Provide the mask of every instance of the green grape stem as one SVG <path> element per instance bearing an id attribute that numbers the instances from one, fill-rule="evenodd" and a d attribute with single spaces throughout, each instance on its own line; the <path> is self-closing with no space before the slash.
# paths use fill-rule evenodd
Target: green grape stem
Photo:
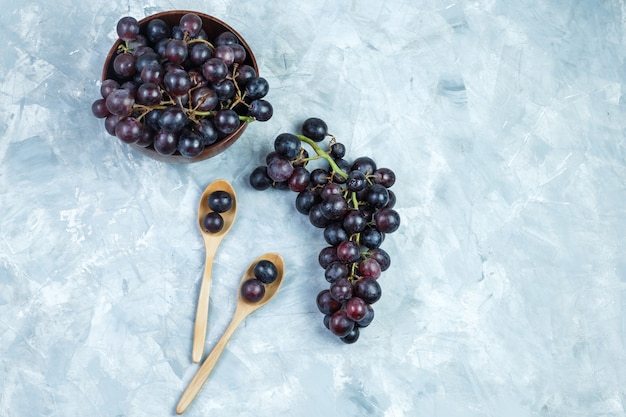
<path id="1" fill-rule="evenodd" d="M 319 146 L 316 142 L 309 138 L 303 135 L 296 135 L 300 141 L 304 142 L 311 146 L 318 156 L 325 158 L 331 167 L 334 173 L 336 173 L 342 177 L 348 179 L 348 174 L 341 169 L 335 162 L 331 156 Z"/>

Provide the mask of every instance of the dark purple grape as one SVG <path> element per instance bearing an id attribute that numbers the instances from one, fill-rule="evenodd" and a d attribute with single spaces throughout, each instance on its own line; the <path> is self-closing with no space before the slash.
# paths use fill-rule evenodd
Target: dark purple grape
<path id="1" fill-rule="evenodd" d="M 395 210 L 391 209 L 383 208 L 374 214 L 374 220 L 377 228 L 380 232 L 385 233 L 393 233 L 399 228 L 400 224 L 400 216 Z"/>
<path id="2" fill-rule="evenodd" d="M 201 119 L 194 127 L 194 131 L 199 134 L 205 147 L 210 145 L 214 143 L 218 140 L 219 136 L 217 129 L 214 126 L 212 121 L 208 119 Z"/>
<path id="3" fill-rule="evenodd" d="M 151 83 L 144 83 L 139 86 L 137 91 L 136 98 L 137 103 L 148 106 L 159 104 L 162 98 L 162 94 L 157 84 Z"/>
<path id="4" fill-rule="evenodd" d="M 122 141 L 130 144 L 135 143 L 140 140 L 143 134 L 143 125 L 136 118 L 132 117 L 125 117 L 118 122 L 115 127 L 115 135 Z"/>
<path id="5" fill-rule="evenodd" d="M 318 118 L 309 118 L 304 121 L 302 128 L 302 134 L 316 142 L 322 141 L 326 136 L 328 132 L 327 124 L 322 120 Z"/>
<path id="6" fill-rule="evenodd" d="M 265 292 L 265 286 L 261 281 L 256 278 L 250 278 L 244 282 L 241 286 L 240 295 L 241 293 L 242 298 L 250 302 L 254 303 L 258 302 L 264 298 Z"/>
<path id="7" fill-rule="evenodd" d="M 250 80 L 256 78 L 257 76 L 256 70 L 250 65 L 245 64 L 238 67 L 235 74 L 235 80 L 240 87 L 244 87 Z"/>
<path id="8" fill-rule="evenodd" d="M 364 318 L 367 313 L 367 303 L 362 299 L 358 297 L 352 297 L 346 302 L 345 309 L 347 317 L 352 320 L 358 323 L 358 322 Z"/>
<path id="9" fill-rule="evenodd" d="M 310 223 L 314 226 L 318 228 L 324 228 L 328 226 L 331 222 L 322 212 L 321 207 L 321 203 L 313 205 L 310 209 L 308 215 Z"/>
<path id="10" fill-rule="evenodd" d="M 360 239 L 360 243 L 370 249 L 378 248 L 384 240 L 384 234 L 374 227 L 368 226 L 361 232 Z"/>
<path id="11" fill-rule="evenodd" d="M 319 310 L 323 314 L 328 315 L 332 314 L 337 311 L 341 308 L 341 304 L 332 298 L 330 294 L 330 290 L 324 289 L 317 294 L 316 300 L 316 304 Z"/>
<path id="12" fill-rule="evenodd" d="M 319 168 L 317 168 L 312 171 L 311 172 L 311 184 L 315 186 L 318 185 L 322 185 L 327 184 L 330 178 L 330 173 L 326 170 Z"/>
<path id="13" fill-rule="evenodd" d="M 250 175 L 249 180 L 250 185 L 256 190 L 264 190 L 269 188 L 272 184 L 272 180 L 267 174 L 267 166 L 260 166 L 255 168 Z"/>
<path id="14" fill-rule="evenodd" d="M 181 69 L 171 69 L 165 73 L 163 80 L 166 91 L 176 96 L 181 96 L 186 95 L 191 87 L 191 81 L 188 74 L 185 70 Z"/>
<path id="15" fill-rule="evenodd" d="M 360 320 L 357 323 L 359 328 L 360 327 L 367 327 L 373 320 L 375 315 L 373 307 L 370 305 L 366 303 L 366 313 L 364 317 Z"/>
<path id="16" fill-rule="evenodd" d="M 211 58 L 206 60 L 202 66 L 202 73 L 206 79 L 210 82 L 215 84 L 222 81 L 227 78 L 228 72 L 228 68 L 226 64 L 221 60 L 217 58 Z"/>
<path id="17" fill-rule="evenodd" d="M 322 187 L 320 192 L 320 196 L 322 199 L 326 199 L 332 195 L 338 195 L 342 196 L 343 194 L 343 190 L 341 186 L 339 184 L 335 183 L 327 183 Z"/>
<path id="18" fill-rule="evenodd" d="M 318 255 L 318 262 L 322 268 L 326 269 L 331 263 L 338 260 L 337 256 L 336 247 L 333 246 L 329 246 L 322 249 Z"/>
<path id="19" fill-rule="evenodd" d="M 237 90 L 235 85 L 232 80 L 226 79 L 217 84 L 213 84 L 212 86 L 218 97 L 220 101 L 226 101 L 235 97 Z"/>
<path id="20" fill-rule="evenodd" d="M 181 17 L 179 23 L 180 28 L 187 33 L 190 37 L 194 37 L 198 35 L 202 28 L 202 20 L 197 14 L 193 13 L 187 13 Z"/>
<path id="21" fill-rule="evenodd" d="M 395 193 L 391 190 L 388 190 L 388 193 L 389 199 L 387 203 L 384 207 L 385 208 L 392 208 L 395 206 L 396 202 L 396 197 Z"/>
<path id="22" fill-rule="evenodd" d="M 154 129 L 148 126 L 144 125 L 141 137 L 135 144 L 135 145 L 146 148 L 147 147 L 152 146 L 155 133 Z"/>
<path id="23" fill-rule="evenodd" d="M 179 138 L 177 148 L 178 152 L 183 156 L 187 158 L 192 158 L 197 156 L 202 153 L 204 149 L 204 145 L 201 136 L 195 132 L 190 130 L 183 130 Z"/>
<path id="24" fill-rule="evenodd" d="M 224 223 L 223 217 L 219 213 L 215 212 L 209 212 L 202 218 L 202 227 L 206 232 L 211 233 L 218 233 L 223 229 Z"/>
<path id="25" fill-rule="evenodd" d="M 355 295 L 360 298 L 368 304 L 372 304 L 379 300 L 381 296 L 381 288 L 377 280 L 373 278 L 369 277 L 365 277 L 358 280 L 354 286 Z"/>
<path id="26" fill-rule="evenodd" d="M 233 203 L 233 199 L 231 195 L 227 191 L 221 190 L 217 190 L 209 194 L 207 198 L 207 203 L 209 208 L 213 211 L 220 213 L 226 212 L 232 207 Z"/>
<path id="27" fill-rule="evenodd" d="M 374 182 L 382 185 L 386 188 L 390 188 L 395 182 L 396 178 L 395 174 L 391 169 L 387 168 L 379 168 L 373 172 L 373 180 Z"/>
<path id="28" fill-rule="evenodd" d="M 160 84 L 163 82 L 164 74 L 165 72 L 160 64 L 147 64 L 141 71 L 140 76 L 141 80 L 145 83 L 149 83 Z"/>
<path id="29" fill-rule="evenodd" d="M 353 287 L 351 282 L 347 278 L 344 277 L 336 279 L 331 285 L 330 288 L 330 293 L 332 298 L 341 303 L 348 301 L 352 297 L 353 291 Z"/>
<path id="30" fill-rule="evenodd" d="M 339 194 L 333 194 L 324 199 L 320 204 L 320 208 L 322 213 L 327 219 L 332 220 L 338 220 L 343 218 L 348 211 L 349 207 L 347 202 L 343 196 Z"/>
<path id="31" fill-rule="evenodd" d="M 346 149 L 344 144 L 338 142 L 334 142 L 330 147 L 329 152 L 330 155 L 333 159 L 344 158 L 344 157 L 346 153 Z"/>
<path id="32" fill-rule="evenodd" d="M 275 138 L 274 143 L 274 148 L 277 153 L 288 158 L 293 159 L 297 157 L 301 149 L 301 142 L 296 135 L 289 133 L 281 133 Z"/>
<path id="33" fill-rule="evenodd" d="M 111 136 L 115 136 L 115 128 L 117 124 L 120 119 L 120 116 L 115 115 L 111 114 L 105 118 L 105 122 L 104 123 L 105 129 Z"/>
<path id="34" fill-rule="evenodd" d="M 352 263 L 356 262 L 361 259 L 360 246 L 356 242 L 348 240 L 341 243 L 337 246 L 337 257 L 341 262 L 348 263 Z"/>
<path id="35" fill-rule="evenodd" d="M 188 49 L 187 44 L 184 40 L 180 39 L 172 39 L 167 45 L 165 49 L 164 56 L 168 61 L 174 64 L 180 65 L 187 59 L 188 53 Z"/>
<path id="36" fill-rule="evenodd" d="M 291 161 L 295 168 L 301 167 L 305 167 L 308 163 L 309 154 L 307 150 L 305 148 L 301 148 L 301 150 L 298 156 L 295 160 Z"/>
<path id="37" fill-rule="evenodd" d="M 113 62 L 113 68 L 116 74 L 123 78 L 127 78 L 131 77 L 135 74 L 136 70 L 135 64 L 136 58 L 132 54 L 124 53 L 116 56 Z"/>
<path id="38" fill-rule="evenodd" d="M 375 161 L 369 157 L 359 157 L 352 162 L 351 170 L 358 170 L 362 172 L 367 175 L 373 174 L 377 169 Z"/>
<path id="39" fill-rule="evenodd" d="M 234 63 L 235 59 L 235 54 L 233 49 L 228 45 L 217 45 L 213 51 L 212 57 L 220 59 L 229 67 Z"/>
<path id="40" fill-rule="evenodd" d="M 121 40 L 127 41 L 135 39 L 139 33 L 140 28 L 137 20 L 131 16 L 127 16 L 120 19 L 117 24 L 116 29 L 118 35 Z"/>
<path id="41" fill-rule="evenodd" d="M 375 248 L 368 251 L 368 256 L 377 261 L 381 268 L 381 272 L 387 270 L 390 266 L 391 262 L 391 258 L 387 252 L 380 248 Z"/>
<path id="42" fill-rule="evenodd" d="M 191 46 L 189 53 L 189 59 L 193 64 L 197 65 L 201 65 L 212 56 L 212 52 L 210 47 L 204 43 L 196 43 Z"/>
<path id="43" fill-rule="evenodd" d="M 105 118 L 109 115 L 111 114 L 106 106 L 106 102 L 104 98 L 103 98 L 95 100 L 92 104 L 92 107 L 91 107 L 93 115 L 97 118 Z"/>
<path id="44" fill-rule="evenodd" d="M 376 260 L 372 258 L 366 258 L 360 262 L 358 266 L 359 270 L 359 275 L 362 277 L 370 277 L 376 279 L 380 277 L 382 271 L 380 266 Z"/>
<path id="45" fill-rule="evenodd" d="M 138 83 L 135 82 L 131 80 L 129 80 L 121 84 L 121 89 L 125 89 L 126 90 L 134 97 L 138 88 Z"/>
<path id="46" fill-rule="evenodd" d="M 159 120 L 159 124 L 160 128 L 166 131 L 171 132 L 180 132 L 184 128 L 188 121 L 187 116 L 183 110 L 177 107 L 166 107 L 161 114 Z"/>
<path id="47" fill-rule="evenodd" d="M 164 130 L 158 130 L 154 136 L 153 145 L 155 150 L 158 154 L 166 156 L 174 154 L 177 148 L 178 142 L 178 137 L 175 133 Z"/>
<path id="48" fill-rule="evenodd" d="M 333 283 L 338 279 L 347 277 L 349 273 L 348 267 L 343 263 L 338 261 L 334 261 L 326 268 L 324 274 L 325 278 L 328 282 Z"/>
<path id="49" fill-rule="evenodd" d="M 128 41 L 128 46 L 134 56 L 138 58 L 144 54 L 152 52 L 153 53 L 155 52 L 152 47 L 148 46 L 146 38 L 140 34 L 136 39 L 132 41 Z"/>
<path id="50" fill-rule="evenodd" d="M 242 45 L 238 44 L 230 44 L 232 45 L 227 45 L 233 50 L 234 56 L 234 63 L 239 64 L 243 64 L 247 56 L 247 53 L 245 49 Z"/>
<path id="51" fill-rule="evenodd" d="M 239 43 L 239 39 L 232 32 L 226 31 L 227 32 L 223 32 L 217 36 L 215 40 L 215 44 L 216 46 L 225 45 L 235 44 Z"/>
<path id="52" fill-rule="evenodd" d="M 228 135 L 232 133 L 239 127 L 240 123 L 239 117 L 237 113 L 233 110 L 229 109 L 221 109 L 223 110 L 218 110 L 215 114 L 213 122 L 216 129 L 223 133 Z"/>
<path id="53" fill-rule="evenodd" d="M 375 208 L 382 208 L 387 204 L 389 200 L 389 196 L 387 188 L 380 184 L 373 184 L 369 189 L 366 198 L 366 202 L 371 206 Z"/>
<path id="54" fill-rule="evenodd" d="M 256 120 L 261 122 L 269 120 L 273 115 L 273 108 L 271 104 L 267 101 L 262 99 L 258 99 L 251 102 L 248 111 L 248 115 Z"/>
<path id="55" fill-rule="evenodd" d="M 133 95 L 126 89 L 121 88 L 111 92 L 107 97 L 105 102 L 107 108 L 110 113 L 119 116 L 126 116 L 131 114 L 133 106 L 135 102 Z"/>
<path id="56" fill-rule="evenodd" d="M 270 284 L 277 279 L 278 273 L 276 266 L 274 263 L 266 259 L 262 259 L 256 263 L 253 269 L 254 276 L 260 281 L 265 284 Z"/>
<path id="57" fill-rule="evenodd" d="M 269 84 L 265 78 L 261 77 L 259 77 L 249 80 L 245 86 L 245 94 L 246 98 L 253 100 L 262 98 L 268 94 L 269 88 Z"/>
<path id="58" fill-rule="evenodd" d="M 336 246 L 345 241 L 349 240 L 349 235 L 340 223 L 333 223 L 329 225 L 324 229 L 324 238 L 327 243 L 333 246 Z"/>
<path id="59" fill-rule="evenodd" d="M 164 58 L 165 54 L 165 51 L 170 40 L 169 37 L 167 37 L 160 40 L 155 44 L 153 49 L 155 50 L 155 51 L 159 56 Z"/>
<path id="60" fill-rule="evenodd" d="M 366 175 L 362 172 L 357 170 L 349 171 L 348 177 L 346 181 L 346 188 L 350 191 L 355 192 L 363 190 L 367 185 L 367 180 Z"/>
<path id="61" fill-rule="evenodd" d="M 147 23 L 145 32 L 147 39 L 151 44 L 155 44 L 164 39 L 168 38 L 170 31 L 169 27 L 166 22 L 158 18 L 154 18 Z"/>
<path id="62" fill-rule="evenodd" d="M 295 168 L 292 174 L 287 181 L 290 189 L 295 192 L 301 192 L 306 190 L 308 185 L 310 181 L 310 174 L 307 169 L 302 167 L 297 167 L 299 168 Z"/>
<path id="63" fill-rule="evenodd" d="M 206 87 L 200 87 L 200 88 L 193 90 L 191 94 L 191 103 L 194 109 L 201 111 L 211 111 L 216 108 L 217 104 L 219 103 L 219 99 L 216 93 L 212 88 Z"/>
<path id="64" fill-rule="evenodd" d="M 159 130 L 160 128 L 159 121 L 158 123 L 161 113 L 162 115 L 163 110 L 161 109 L 153 109 L 144 116 L 144 120 L 147 126 L 151 127 L 154 130 Z"/>
<path id="65" fill-rule="evenodd" d="M 341 341 L 347 344 L 351 344 L 355 343 L 358 339 L 360 335 L 360 331 L 358 326 L 355 325 L 346 335 L 340 338 Z"/>
<path id="66" fill-rule="evenodd" d="M 351 210 L 346 213 L 343 219 L 342 225 L 345 230 L 348 234 L 352 234 L 359 233 L 365 229 L 367 222 L 360 211 L 356 210 Z"/>
<path id="67" fill-rule="evenodd" d="M 294 171 L 294 169 L 291 163 L 287 158 L 278 156 L 280 157 L 273 158 L 269 163 L 267 167 L 267 171 L 268 175 L 273 181 L 280 182 L 286 181 L 290 178 Z"/>
<path id="68" fill-rule="evenodd" d="M 300 192 L 296 198 L 295 205 L 298 212 L 305 215 L 308 215 L 313 205 L 319 203 L 321 200 L 316 192 L 309 190 L 305 190 Z"/>
<path id="69" fill-rule="evenodd" d="M 281 182 L 273 182 L 272 184 L 272 188 L 279 190 L 285 191 L 289 190 L 288 182 L 287 181 L 283 181 Z"/>
<path id="70" fill-rule="evenodd" d="M 152 65 L 161 66 L 158 54 L 151 49 L 145 53 L 144 53 L 136 58 L 135 66 L 136 72 L 141 73 L 146 66 Z"/>
<path id="71" fill-rule="evenodd" d="M 185 36 L 184 30 L 178 25 L 174 25 L 171 29 L 170 35 L 171 39 L 179 40 L 183 40 Z"/>
<path id="72" fill-rule="evenodd" d="M 201 68 L 195 68 L 193 67 L 188 70 L 188 74 L 192 85 L 192 87 L 199 87 L 206 86 L 207 82 L 203 74 L 202 73 Z"/>
<path id="73" fill-rule="evenodd" d="M 111 92 L 120 88 L 120 84 L 115 80 L 111 79 L 107 79 L 102 82 L 100 89 L 101 96 L 106 99 L 107 97 Z"/>
<path id="74" fill-rule="evenodd" d="M 339 310 L 332 314 L 329 323 L 329 328 L 332 333 L 339 337 L 345 337 L 351 332 L 354 327 L 355 323 L 347 317 L 345 310 Z"/>

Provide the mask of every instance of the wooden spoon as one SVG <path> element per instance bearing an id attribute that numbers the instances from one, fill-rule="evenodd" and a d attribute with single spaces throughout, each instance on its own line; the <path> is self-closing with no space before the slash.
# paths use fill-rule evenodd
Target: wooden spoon
<path id="1" fill-rule="evenodd" d="M 196 396 L 208 378 L 225 348 L 232 335 L 241 322 L 249 315 L 264 305 L 272 299 L 281 286 L 284 274 L 284 262 L 281 256 L 276 253 L 266 253 L 253 261 L 244 274 L 239 287 L 248 279 L 254 276 L 254 267 L 257 262 L 264 259 L 272 262 L 276 266 L 277 272 L 277 279 L 270 284 L 265 284 L 265 293 L 262 299 L 255 303 L 245 300 L 241 295 L 239 290 L 238 301 L 234 315 L 229 325 L 222 336 L 217 343 L 212 351 L 207 357 L 183 393 L 176 408 L 177 414 L 182 414 L 187 408 Z"/>
<path id="2" fill-rule="evenodd" d="M 209 184 L 202 194 L 199 205 L 198 214 L 198 224 L 204 241 L 206 254 L 205 267 L 198 298 L 196 315 L 194 329 L 194 335 L 192 347 L 192 361 L 198 363 L 202 356 L 205 342 L 207 326 L 212 267 L 217 249 L 222 240 L 231 228 L 234 222 L 236 215 L 236 197 L 235 192 L 230 183 L 223 179 L 219 179 Z M 226 212 L 220 213 L 224 221 L 224 226 L 218 233 L 211 233 L 204 230 L 202 223 L 204 216 L 211 211 L 208 205 L 208 196 L 215 191 L 226 191 L 231 195 L 233 202 L 232 207 Z"/>

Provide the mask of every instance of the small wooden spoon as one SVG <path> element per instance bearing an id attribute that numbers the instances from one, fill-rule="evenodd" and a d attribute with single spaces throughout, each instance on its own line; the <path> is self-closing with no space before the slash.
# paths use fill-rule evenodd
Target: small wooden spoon
<path id="1" fill-rule="evenodd" d="M 270 284 L 265 284 L 265 293 L 262 299 L 255 303 L 245 300 L 241 295 L 239 290 L 238 301 L 234 315 L 229 325 L 222 336 L 217 343 L 212 351 L 207 357 L 183 393 L 176 408 L 177 414 L 182 414 L 187 408 L 196 396 L 208 378 L 225 348 L 232 335 L 241 322 L 249 315 L 264 305 L 272 299 L 281 286 L 284 274 L 284 262 L 281 256 L 276 253 L 266 253 L 252 262 L 244 274 L 239 287 L 248 279 L 254 276 L 254 267 L 257 262 L 264 259 L 271 261 L 276 266 L 277 272 L 277 279 Z"/>
<path id="2" fill-rule="evenodd" d="M 207 326 L 212 267 L 215 256 L 219 245 L 224 237 L 232 227 L 236 216 L 236 197 L 235 192 L 230 183 L 223 179 L 219 179 L 209 184 L 202 194 L 199 205 L 198 214 L 198 224 L 204 241 L 206 254 L 205 267 L 198 298 L 196 315 L 194 329 L 194 335 L 192 349 L 192 361 L 198 363 L 202 356 L 205 342 Z M 220 213 L 224 221 L 224 226 L 218 233 L 211 233 L 204 230 L 202 226 L 202 222 L 205 215 L 211 211 L 208 205 L 208 196 L 215 191 L 227 191 L 232 197 L 233 203 L 231 208 L 227 212 Z"/>

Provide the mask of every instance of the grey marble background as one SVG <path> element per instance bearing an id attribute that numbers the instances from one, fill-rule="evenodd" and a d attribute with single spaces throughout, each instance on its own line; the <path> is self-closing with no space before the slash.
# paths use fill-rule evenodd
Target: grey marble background
<path id="1" fill-rule="evenodd" d="M 211 349 L 232 317 L 238 282 L 248 263 L 263 252 L 280 251 L 287 264 L 286 281 L 277 298 L 240 326 L 206 385 L 185 416 L 494 416 L 623 416 L 626 408 L 626 129 L 626 5 L 623 0 L 589 1 L 470 0 L 308 1 L 150 1 L 4 0 L 0 20 L 0 415 L 8 417 L 123 416 L 171 416 L 180 394 L 198 367 L 189 360 L 195 303 L 204 264 L 204 248 L 196 223 L 197 200 L 207 183 L 226 177 L 236 189 L 240 207 L 237 222 L 219 250 L 215 263 L 206 351 Z M 199 10 L 227 21 L 248 40 L 269 83 L 276 116 L 269 122 L 253 124 L 232 148 L 209 161 L 186 166 L 165 164 L 146 158 L 107 135 L 89 108 L 98 95 L 101 65 L 115 37 L 115 24 L 122 15 L 143 16 L 169 9 Z M 397 172 L 396 194 L 403 227 L 384 242 L 393 266 L 379 278 L 384 292 L 374 322 L 355 345 L 345 346 L 324 329 L 313 298 L 326 284 L 316 259 L 324 238 L 293 208 L 295 194 L 253 191 L 247 184 L 248 173 L 263 160 L 277 134 L 294 130 L 309 116 L 323 117 L 352 157 L 369 155 Z"/>

